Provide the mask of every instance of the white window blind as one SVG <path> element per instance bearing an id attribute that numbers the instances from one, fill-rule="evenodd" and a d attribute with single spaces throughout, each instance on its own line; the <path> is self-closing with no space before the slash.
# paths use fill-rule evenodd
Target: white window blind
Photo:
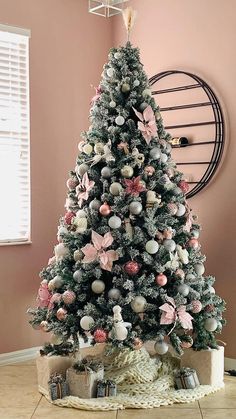
<path id="1" fill-rule="evenodd" d="M 30 158 L 29 115 L 29 31 L 25 31 L 21 29 L 0 25 L 0 244 L 26 242 L 30 242 Z"/>

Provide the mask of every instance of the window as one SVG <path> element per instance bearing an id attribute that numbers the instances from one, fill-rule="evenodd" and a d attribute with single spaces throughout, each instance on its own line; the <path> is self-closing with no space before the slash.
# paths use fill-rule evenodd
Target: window
<path id="1" fill-rule="evenodd" d="M 13 244 L 30 242 L 30 141 L 29 118 L 29 41 L 30 31 L 5 25 L 0 25 L 0 244 Z"/>

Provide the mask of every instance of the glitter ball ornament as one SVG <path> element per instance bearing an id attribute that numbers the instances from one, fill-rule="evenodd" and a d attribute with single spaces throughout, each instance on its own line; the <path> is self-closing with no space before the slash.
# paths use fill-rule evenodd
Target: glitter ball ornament
<path id="1" fill-rule="evenodd" d="M 134 337 L 133 344 L 133 348 L 134 350 L 138 350 L 141 349 L 142 345 L 143 347 L 143 343 L 141 339 L 137 337 L 135 339 Z"/>
<path id="2" fill-rule="evenodd" d="M 81 177 L 88 171 L 89 167 L 87 164 L 83 163 L 78 166 L 77 165 L 75 170 L 77 174 L 78 172 L 78 175 Z"/>
<path id="3" fill-rule="evenodd" d="M 148 176 L 152 176 L 155 172 L 155 168 L 152 166 L 146 166 L 144 169 L 144 173 Z"/>
<path id="4" fill-rule="evenodd" d="M 48 332 L 48 327 L 49 325 L 47 321 L 41 321 L 40 325 L 40 329 L 44 331 L 44 332 Z"/>
<path id="5" fill-rule="evenodd" d="M 86 218 L 87 215 L 85 211 L 83 210 L 78 210 L 76 214 L 76 218 Z"/>
<path id="6" fill-rule="evenodd" d="M 54 249 L 56 260 L 57 261 L 61 260 L 65 257 L 69 255 L 69 249 L 62 243 L 58 243 L 60 244 L 56 245 Z"/>
<path id="7" fill-rule="evenodd" d="M 105 283 L 101 280 L 94 280 L 91 285 L 91 287 L 92 291 L 96 294 L 101 294 L 105 289 Z"/>
<path id="8" fill-rule="evenodd" d="M 187 194 L 189 190 L 189 185 L 185 180 L 181 180 L 183 181 L 180 181 L 179 185 L 178 185 L 180 189 L 181 189 L 184 194 Z"/>
<path id="9" fill-rule="evenodd" d="M 122 56 L 123 55 L 119 52 L 115 52 L 114 54 L 114 58 L 118 60 L 120 60 Z"/>
<path id="10" fill-rule="evenodd" d="M 134 88 L 135 87 L 137 87 L 141 84 L 140 83 L 138 79 L 135 79 L 133 83 Z"/>
<path id="11" fill-rule="evenodd" d="M 186 284 L 180 284 L 178 287 L 178 292 L 185 297 L 188 295 L 190 290 L 188 285 Z"/>
<path id="12" fill-rule="evenodd" d="M 202 276 L 204 274 L 205 270 L 205 268 L 203 264 L 202 263 L 198 263 L 194 265 L 194 269 L 195 271 L 198 276 Z"/>
<path id="13" fill-rule="evenodd" d="M 117 182 L 113 182 L 110 186 L 109 190 L 112 195 L 117 196 L 121 193 L 122 189 L 123 189 L 121 184 Z"/>
<path id="14" fill-rule="evenodd" d="M 90 144 L 85 144 L 83 147 L 83 151 L 86 155 L 90 155 L 91 154 L 93 150 L 93 146 Z"/>
<path id="15" fill-rule="evenodd" d="M 191 304 L 192 304 L 192 309 L 190 310 L 194 313 L 199 313 L 202 309 L 202 305 L 201 301 L 197 300 L 193 300 Z"/>
<path id="16" fill-rule="evenodd" d="M 155 147 L 151 149 L 149 155 L 150 153 L 150 157 L 154 160 L 158 160 L 160 158 L 161 154 L 160 149 L 157 147 Z"/>
<path id="17" fill-rule="evenodd" d="M 64 220 L 67 225 L 71 225 L 73 218 L 77 215 L 73 212 L 71 211 L 69 211 L 65 214 L 64 219 Z"/>
<path id="18" fill-rule="evenodd" d="M 68 305 L 73 303 L 74 302 L 76 298 L 76 294 L 72 291 L 70 290 L 65 291 L 62 295 L 62 299 L 66 305 L 67 303 Z"/>
<path id="19" fill-rule="evenodd" d="M 82 279 L 83 273 L 83 271 L 81 270 L 76 270 L 73 274 L 73 279 L 78 282 Z"/>
<path id="20" fill-rule="evenodd" d="M 62 295 L 60 293 L 57 293 L 53 294 L 50 300 L 50 305 L 54 306 L 54 303 L 60 303 L 62 298 Z"/>
<path id="21" fill-rule="evenodd" d="M 141 203 L 137 201 L 134 201 L 129 204 L 129 210 L 131 214 L 138 215 L 142 212 L 142 208 L 143 208 Z"/>
<path id="22" fill-rule="evenodd" d="M 86 316 L 88 315 L 84 316 L 83 316 L 80 321 L 80 325 L 82 329 L 87 331 L 91 329 L 94 325 L 95 323 L 94 319 L 90 316 Z"/>
<path id="23" fill-rule="evenodd" d="M 130 261 L 128 262 L 124 265 L 124 269 L 127 274 L 131 276 L 137 275 L 136 274 L 139 272 L 140 268 L 140 264 L 139 266 L 138 262 L 134 261 Z"/>
<path id="24" fill-rule="evenodd" d="M 126 178 L 131 178 L 133 175 L 134 171 L 132 167 L 128 165 L 125 165 L 121 170 L 121 175 Z"/>
<path id="25" fill-rule="evenodd" d="M 181 279 L 183 280 L 185 278 L 185 274 L 183 270 L 181 269 L 177 269 L 175 272 L 175 276 L 176 276 Z"/>
<path id="26" fill-rule="evenodd" d="M 162 273 L 161 273 L 157 275 L 155 279 L 157 284 L 157 285 L 161 286 L 165 286 L 167 283 L 167 279 L 166 275 L 165 275 Z"/>
<path id="27" fill-rule="evenodd" d="M 96 343 L 102 343 L 106 342 L 107 338 L 107 334 L 105 330 L 101 329 L 96 329 L 94 333 L 93 334 L 94 339 Z"/>
<path id="28" fill-rule="evenodd" d="M 132 300 L 131 305 L 132 310 L 136 313 L 143 313 L 145 309 L 145 306 L 147 303 L 146 299 L 142 296 L 137 296 Z"/>
<path id="29" fill-rule="evenodd" d="M 122 126 L 124 124 L 125 120 L 123 116 L 120 115 L 116 117 L 115 122 L 118 126 Z"/>
<path id="30" fill-rule="evenodd" d="M 100 142 L 96 143 L 94 146 L 94 150 L 96 154 L 102 154 L 104 150 L 104 144 Z"/>
<path id="31" fill-rule="evenodd" d="M 114 300 L 118 300 L 120 298 L 121 294 L 120 290 L 116 288 L 113 288 L 109 290 L 108 295 L 109 298 Z"/>
<path id="32" fill-rule="evenodd" d="M 111 108 L 115 108 L 116 106 L 116 102 L 112 100 L 113 101 L 110 101 L 109 105 Z"/>
<path id="33" fill-rule="evenodd" d="M 121 89 L 122 92 L 125 93 L 129 92 L 130 90 L 130 85 L 127 83 L 123 83 Z"/>
<path id="34" fill-rule="evenodd" d="M 104 216 L 108 216 L 109 215 L 111 211 L 111 207 L 106 203 L 105 203 L 101 205 L 99 209 L 100 214 Z"/>
<path id="35" fill-rule="evenodd" d="M 108 68 L 106 71 L 108 77 L 112 78 L 114 75 L 114 69 L 112 68 Z"/>
<path id="36" fill-rule="evenodd" d="M 178 203 L 178 209 L 176 213 L 176 216 L 180 217 L 184 215 L 186 211 L 186 209 L 184 205 L 180 203 L 179 205 Z"/>
<path id="37" fill-rule="evenodd" d="M 159 249 L 159 245 L 156 240 L 150 240 L 146 243 L 145 247 L 146 251 L 151 255 L 155 255 L 153 254 L 157 253 L 158 249 Z"/>
<path id="38" fill-rule="evenodd" d="M 145 97 L 143 98 L 148 97 L 152 96 L 152 93 L 150 89 L 146 89 L 142 92 L 142 96 Z"/>
<path id="39" fill-rule="evenodd" d="M 178 209 L 177 205 L 173 203 L 168 203 L 167 206 L 167 208 L 169 212 L 171 215 L 175 215 L 177 213 Z"/>
<path id="40" fill-rule="evenodd" d="M 163 242 L 163 244 L 166 250 L 170 252 L 173 252 L 175 250 L 176 246 L 176 244 L 174 240 L 170 239 L 165 239 Z"/>
<path id="41" fill-rule="evenodd" d="M 187 242 L 187 246 L 195 250 L 198 249 L 199 245 L 199 243 L 197 239 L 193 238 L 192 238 Z"/>
<path id="42" fill-rule="evenodd" d="M 112 175 L 112 171 L 110 167 L 106 166 L 102 168 L 101 173 L 102 177 L 106 179 L 110 178 Z"/>
<path id="43" fill-rule="evenodd" d="M 56 313 L 56 315 L 57 319 L 61 321 L 65 320 L 65 319 L 67 316 L 67 310 L 63 308 L 59 308 Z"/>
<path id="44" fill-rule="evenodd" d="M 121 222 L 122 224 L 121 218 L 117 216 L 112 216 L 108 221 L 108 223 L 109 227 L 113 229 L 117 229 L 121 227 Z"/>
<path id="45" fill-rule="evenodd" d="M 81 260 L 83 258 L 83 254 L 79 249 L 75 251 L 73 255 L 74 259 L 76 262 Z"/>
<path id="46" fill-rule="evenodd" d="M 163 355 L 168 352 L 169 348 L 167 343 L 164 341 L 156 341 L 154 345 L 154 348 L 157 354 L 162 355 Z"/>
<path id="47" fill-rule="evenodd" d="M 205 329 L 209 332 L 213 332 L 217 329 L 218 325 L 218 323 L 216 319 L 212 318 L 209 318 L 205 320 L 204 325 Z"/>
<path id="48" fill-rule="evenodd" d="M 93 210 L 97 210 L 99 209 L 101 205 L 101 201 L 99 201 L 99 200 L 95 198 L 95 199 L 92 200 L 89 205 L 89 208 Z"/>
<path id="49" fill-rule="evenodd" d="M 77 181 L 75 178 L 69 178 L 66 183 L 67 186 L 69 190 L 71 190 L 75 189 L 75 186 L 76 188 L 78 182 Z"/>

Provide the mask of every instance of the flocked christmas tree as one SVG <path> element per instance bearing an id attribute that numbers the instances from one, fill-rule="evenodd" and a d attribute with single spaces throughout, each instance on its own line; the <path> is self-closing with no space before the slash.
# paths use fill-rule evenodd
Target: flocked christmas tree
<path id="1" fill-rule="evenodd" d="M 215 334 L 220 332 L 223 324 L 222 313 L 224 309 L 224 301 L 216 295 L 213 286 L 214 280 L 213 276 L 203 276 L 205 256 L 200 252 L 199 235 L 200 227 L 185 198 L 189 186 L 171 158 L 171 137 L 164 129 L 159 108 L 152 97 L 147 78 L 140 61 L 139 50 L 128 43 L 123 47 L 110 49 L 109 61 L 104 67 L 101 82 L 91 103 L 90 118 L 91 124 L 87 132 L 83 133 L 75 168 L 67 181 L 68 195 L 66 202 L 66 212 L 59 225 L 55 254 L 41 273 L 41 282 L 37 298 L 38 308 L 29 310 L 32 316 L 31 324 L 53 334 L 52 344 L 46 347 L 48 351 L 61 353 L 78 348 L 80 338 L 92 338 L 92 343 L 106 342 L 113 347 L 139 349 L 144 341 L 154 339 L 156 352 L 163 355 L 168 349 L 169 342 L 180 355 L 183 348 L 192 346 L 197 349 L 217 347 Z"/>

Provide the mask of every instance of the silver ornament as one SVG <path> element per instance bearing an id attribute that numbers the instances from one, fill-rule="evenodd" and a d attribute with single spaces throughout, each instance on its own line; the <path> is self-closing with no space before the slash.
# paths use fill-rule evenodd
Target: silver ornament
<path id="1" fill-rule="evenodd" d="M 87 164 L 83 163 L 81 164 L 75 168 L 76 173 L 78 173 L 81 177 L 87 172 L 89 168 Z"/>
<path id="2" fill-rule="evenodd" d="M 86 218 L 87 215 L 85 211 L 83 210 L 78 210 L 76 214 L 76 218 Z"/>
<path id="3" fill-rule="evenodd" d="M 134 88 L 135 87 L 137 87 L 141 84 L 140 83 L 138 79 L 135 79 L 133 83 Z"/>
<path id="4" fill-rule="evenodd" d="M 118 126 L 122 126 L 124 124 L 125 120 L 123 116 L 120 115 L 116 117 L 115 122 Z"/>
<path id="5" fill-rule="evenodd" d="M 83 316 L 80 321 L 80 325 L 82 329 L 87 331 L 91 329 L 93 327 L 95 323 L 94 319 L 90 316 Z"/>
<path id="6" fill-rule="evenodd" d="M 129 204 L 129 210 L 131 214 L 138 215 L 142 212 L 142 208 L 143 208 L 141 203 L 136 201 L 134 201 Z"/>
<path id="7" fill-rule="evenodd" d="M 126 93 L 130 91 L 130 85 L 128 83 L 124 83 L 121 88 L 121 91 L 124 93 Z"/>
<path id="8" fill-rule="evenodd" d="M 215 291 L 214 287 L 210 286 L 209 288 L 209 292 L 212 294 L 215 294 L 216 291 Z"/>
<path id="9" fill-rule="evenodd" d="M 161 154 L 160 149 L 157 147 L 155 147 L 151 149 L 150 152 L 150 157 L 154 160 L 158 160 L 160 158 Z"/>
<path id="10" fill-rule="evenodd" d="M 108 295 L 109 298 L 114 300 L 118 300 L 120 298 L 121 294 L 120 290 L 116 288 L 113 288 L 109 290 Z"/>
<path id="11" fill-rule="evenodd" d="M 82 279 L 83 271 L 81 270 L 76 270 L 73 274 L 73 279 L 78 282 Z"/>
<path id="12" fill-rule="evenodd" d="M 168 157 L 165 153 L 161 153 L 161 155 L 160 159 L 162 163 L 166 163 L 168 159 Z"/>
<path id="13" fill-rule="evenodd" d="M 205 270 L 205 268 L 203 264 L 202 263 L 198 263 L 194 265 L 194 269 L 195 271 L 198 276 L 202 276 L 204 274 Z"/>
<path id="14" fill-rule="evenodd" d="M 118 60 L 122 57 L 122 54 L 119 52 L 115 52 L 114 54 L 114 58 Z"/>
<path id="15" fill-rule="evenodd" d="M 142 112 L 149 106 L 148 103 L 144 102 L 140 104 L 139 108 Z"/>
<path id="16" fill-rule="evenodd" d="M 115 216 L 110 217 L 109 221 L 108 219 L 108 224 L 110 228 L 115 229 L 120 228 L 121 224 L 121 218 L 117 216 L 113 215 Z"/>
<path id="17" fill-rule="evenodd" d="M 163 355 L 168 352 L 169 348 L 167 343 L 164 341 L 156 341 L 154 345 L 154 348 L 156 352 L 160 355 Z"/>
<path id="18" fill-rule="evenodd" d="M 205 320 L 204 325 L 205 329 L 209 332 L 213 332 L 217 329 L 218 325 L 218 323 L 216 319 L 214 318 L 209 318 Z"/>
<path id="19" fill-rule="evenodd" d="M 114 75 L 114 69 L 110 67 L 110 68 L 107 69 L 106 72 L 108 76 L 109 77 L 113 77 Z"/>
<path id="20" fill-rule="evenodd" d="M 186 280 L 190 282 L 193 281 L 197 280 L 196 279 L 196 277 L 192 274 L 190 273 L 186 275 Z"/>
<path id="21" fill-rule="evenodd" d="M 116 103 L 113 99 L 112 101 L 110 101 L 109 105 L 111 108 L 115 108 L 116 107 Z"/>
<path id="22" fill-rule="evenodd" d="M 158 249 L 159 249 L 159 245 L 156 241 L 152 239 L 153 240 L 150 240 L 146 243 L 145 248 L 146 250 L 149 254 L 153 254 L 157 253 Z"/>
<path id="23" fill-rule="evenodd" d="M 107 179 L 111 177 L 112 175 L 112 171 L 110 167 L 106 166 L 102 168 L 101 173 L 102 177 L 103 177 Z"/>
<path id="24" fill-rule="evenodd" d="M 180 284 L 178 287 L 178 292 L 185 297 L 188 295 L 190 290 L 188 285 L 186 284 Z"/>
<path id="25" fill-rule="evenodd" d="M 111 184 L 109 190 L 112 195 L 117 196 L 121 193 L 122 189 L 122 185 L 120 183 L 116 182 L 115 182 Z"/>
<path id="26" fill-rule="evenodd" d="M 126 165 L 121 169 L 121 173 L 123 177 L 127 178 L 131 178 L 133 175 L 134 171 L 132 167 L 128 165 Z"/>
<path id="27" fill-rule="evenodd" d="M 89 208 L 93 210 L 97 210 L 99 209 L 101 205 L 101 201 L 99 201 L 99 200 L 95 198 L 95 199 L 92 200 L 89 205 Z"/>
<path id="28" fill-rule="evenodd" d="M 131 305 L 132 310 L 136 313 L 140 313 L 144 312 L 146 303 L 147 303 L 146 299 L 142 296 L 137 296 L 132 300 Z"/>
<path id="29" fill-rule="evenodd" d="M 175 250 L 176 246 L 176 244 L 174 240 L 170 239 L 165 239 L 163 242 L 163 244 L 166 250 L 170 252 L 173 252 Z"/>
<path id="30" fill-rule="evenodd" d="M 96 280 L 92 282 L 91 287 L 92 291 L 97 294 L 101 294 L 105 289 L 105 283 L 101 280 Z"/>
<path id="31" fill-rule="evenodd" d="M 186 209 L 184 205 L 180 203 L 179 205 L 178 203 L 178 209 L 176 215 L 176 216 L 180 217 L 184 215 L 186 211 Z"/>

